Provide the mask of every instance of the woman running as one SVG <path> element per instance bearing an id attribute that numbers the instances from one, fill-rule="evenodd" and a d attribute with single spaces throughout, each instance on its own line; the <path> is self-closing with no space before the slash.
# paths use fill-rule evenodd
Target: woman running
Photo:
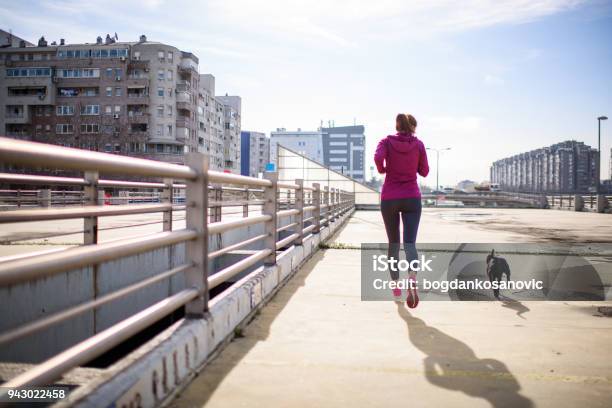
<path id="1" fill-rule="evenodd" d="M 377 147 L 374 158 L 379 174 L 386 174 L 381 195 L 381 209 L 389 244 L 387 256 L 399 261 L 400 237 L 400 214 L 403 227 L 403 239 L 407 262 L 417 259 L 417 253 L 415 244 L 421 213 L 421 196 L 417 181 L 417 173 L 424 177 L 428 175 L 429 169 L 425 146 L 415 135 L 417 121 L 412 115 L 399 113 L 396 118 L 396 126 L 397 134 L 388 136 L 380 141 Z M 411 309 L 418 305 L 418 297 L 416 287 L 416 272 L 410 272 L 409 277 L 410 286 L 408 290 L 406 302 Z M 391 279 L 395 281 L 399 280 L 399 271 L 395 268 L 390 268 Z M 401 298 L 402 294 L 401 289 L 393 289 L 393 294 L 396 299 Z"/>

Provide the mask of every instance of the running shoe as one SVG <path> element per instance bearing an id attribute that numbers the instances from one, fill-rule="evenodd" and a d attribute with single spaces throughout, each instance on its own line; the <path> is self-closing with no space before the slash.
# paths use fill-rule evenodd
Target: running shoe
<path id="1" fill-rule="evenodd" d="M 396 289 L 392 289 L 392 293 L 393 293 L 394 300 L 399 301 L 401 302 L 402 298 L 402 290 L 398 288 L 394 288 Z"/>
<path id="2" fill-rule="evenodd" d="M 407 290 L 407 292 L 406 305 L 410 308 L 416 308 L 419 302 L 417 287 L 417 282 L 415 278 L 414 277 L 410 277 L 410 281 L 409 279 L 410 284 Z"/>

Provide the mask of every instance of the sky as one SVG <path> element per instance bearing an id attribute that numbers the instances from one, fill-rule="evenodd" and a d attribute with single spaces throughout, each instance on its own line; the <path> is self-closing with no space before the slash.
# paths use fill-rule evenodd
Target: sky
<path id="1" fill-rule="evenodd" d="M 286 0 L 142 1 L 90 0 L 12 1 L 0 0 L 0 27 L 35 43 L 42 34 L 49 42 L 64 37 L 68 43 L 95 42 L 96 36 L 117 33 L 120 41 L 136 41 L 142 33 L 150 40 L 168 43 L 199 56 L 201 73 L 212 73 L 216 78 L 217 93 L 242 96 L 242 129 L 269 132 L 278 128 L 313 130 L 333 119 L 335 126 L 361 124 L 366 128 L 366 175 L 370 178 L 374 149 L 380 139 L 395 132 L 395 115 L 400 112 L 413 114 L 418 120 L 417 136 L 430 148 L 452 148 L 440 154 L 440 184 L 452 185 L 461 180 L 487 181 L 492 161 L 565 140 L 578 140 L 597 148 L 597 116 L 612 116 L 612 0 L 464 0 L 375 0 Z M 609 178 L 612 120 L 602 123 L 602 178 Z M 435 185 L 435 153 L 429 156 L 432 171 L 424 184 Z"/>

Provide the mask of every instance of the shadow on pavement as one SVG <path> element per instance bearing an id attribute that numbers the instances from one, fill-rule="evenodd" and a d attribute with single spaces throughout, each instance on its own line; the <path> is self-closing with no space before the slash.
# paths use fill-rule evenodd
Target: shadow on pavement
<path id="1" fill-rule="evenodd" d="M 530 309 L 521 302 L 513 299 L 507 298 L 503 297 L 505 298 L 502 298 L 502 307 L 503 307 L 516 311 L 517 316 L 525 320 L 527 319 L 522 315 L 525 313 L 530 311 Z"/>
<path id="2" fill-rule="evenodd" d="M 517 380 L 502 361 L 494 359 L 479 359 L 469 346 L 459 340 L 448 335 L 434 327 L 429 326 L 422 320 L 412 315 L 405 307 L 403 303 L 396 302 L 399 316 L 406 322 L 410 340 L 414 346 L 425 354 L 424 365 L 424 372 L 427 379 L 433 385 L 450 390 L 459 391 L 473 397 L 486 399 L 494 408 L 505 407 L 517 407 L 522 408 L 533 407 L 532 401 L 519 393 L 521 387 Z"/>

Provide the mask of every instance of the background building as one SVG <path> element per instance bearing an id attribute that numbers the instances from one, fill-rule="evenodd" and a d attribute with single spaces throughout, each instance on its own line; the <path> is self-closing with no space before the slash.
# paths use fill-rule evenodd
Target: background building
<path id="1" fill-rule="evenodd" d="M 303 131 L 299 128 L 295 131 L 288 131 L 284 128 L 278 128 L 277 130 L 270 133 L 270 156 L 271 162 L 276 163 L 277 157 L 277 145 L 279 144 L 306 156 L 311 159 L 319 163 L 324 164 L 322 134 L 320 130 L 314 131 Z"/>
<path id="2" fill-rule="evenodd" d="M 364 125 L 348 126 L 321 128 L 316 131 L 304 131 L 298 128 L 297 131 L 288 131 L 284 128 L 271 132 L 270 139 L 270 150 L 271 160 L 275 163 L 277 152 L 277 145 L 280 144 L 350 177 L 361 182 L 365 182 L 365 144 Z"/>
<path id="3" fill-rule="evenodd" d="M 364 156 L 365 144 L 364 126 L 360 125 L 348 126 L 321 128 L 324 162 L 325 165 L 354 179 L 363 182 L 365 181 L 365 160 Z"/>
<path id="4" fill-rule="evenodd" d="M 121 42 L 107 34 L 105 39 L 99 36 L 93 44 L 66 44 L 64 40 L 49 45 L 42 37 L 36 46 L 29 46 L 20 41 L 18 45 L 0 48 L 0 133 L 12 137 L 85 149 L 102 151 L 182 164 L 185 152 L 202 152 L 211 154 L 211 167 L 218 169 L 228 169 L 238 173 L 240 118 L 240 98 L 236 96 L 214 98 L 214 76 L 208 75 L 200 76 L 198 69 L 199 59 L 193 54 L 163 43 L 148 41 L 144 35 L 136 42 Z"/>
<path id="5" fill-rule="evenodd" d="M 217 96 L 216 98 L 223 106 L 224 143 L 224 170 L 239 174 L 240 172 L 240 143 L 241 121 L 241 98 L 238 96 L 226 96 Z"/>
<path id="6" fill-rule="evenodd" d="M 225 169 L 224 152 L 224 117 L 223 104 L 215 98 L 215 77 L 210 74 L 201 74 L 198 101 L 198 134 L 202 144 L 202 151 L 210 155 L 210 168 L 218 171 Z"/>
<path id="7" fill-rule="evenodd" d="M 251 131 L 241 131 L 241 174 L 246 176 L 257 177 L 266 170 L 266 164 L 270 162 L 270 139 L 263 133 Z"/>
<path id="8" fill-rule="evenodd" d="M 491 168 L 491 182 L 500 184 L 501 189 L 507 191 L 536 192 L 560 192 L 564 193 L 587 192 L 594 190 L 597 182 L 597 161 L 598 155 L 597 150 L 581 142 L 573 141 L 566 141 L 557 144 L 517 155 L 494 162 Z"/>

